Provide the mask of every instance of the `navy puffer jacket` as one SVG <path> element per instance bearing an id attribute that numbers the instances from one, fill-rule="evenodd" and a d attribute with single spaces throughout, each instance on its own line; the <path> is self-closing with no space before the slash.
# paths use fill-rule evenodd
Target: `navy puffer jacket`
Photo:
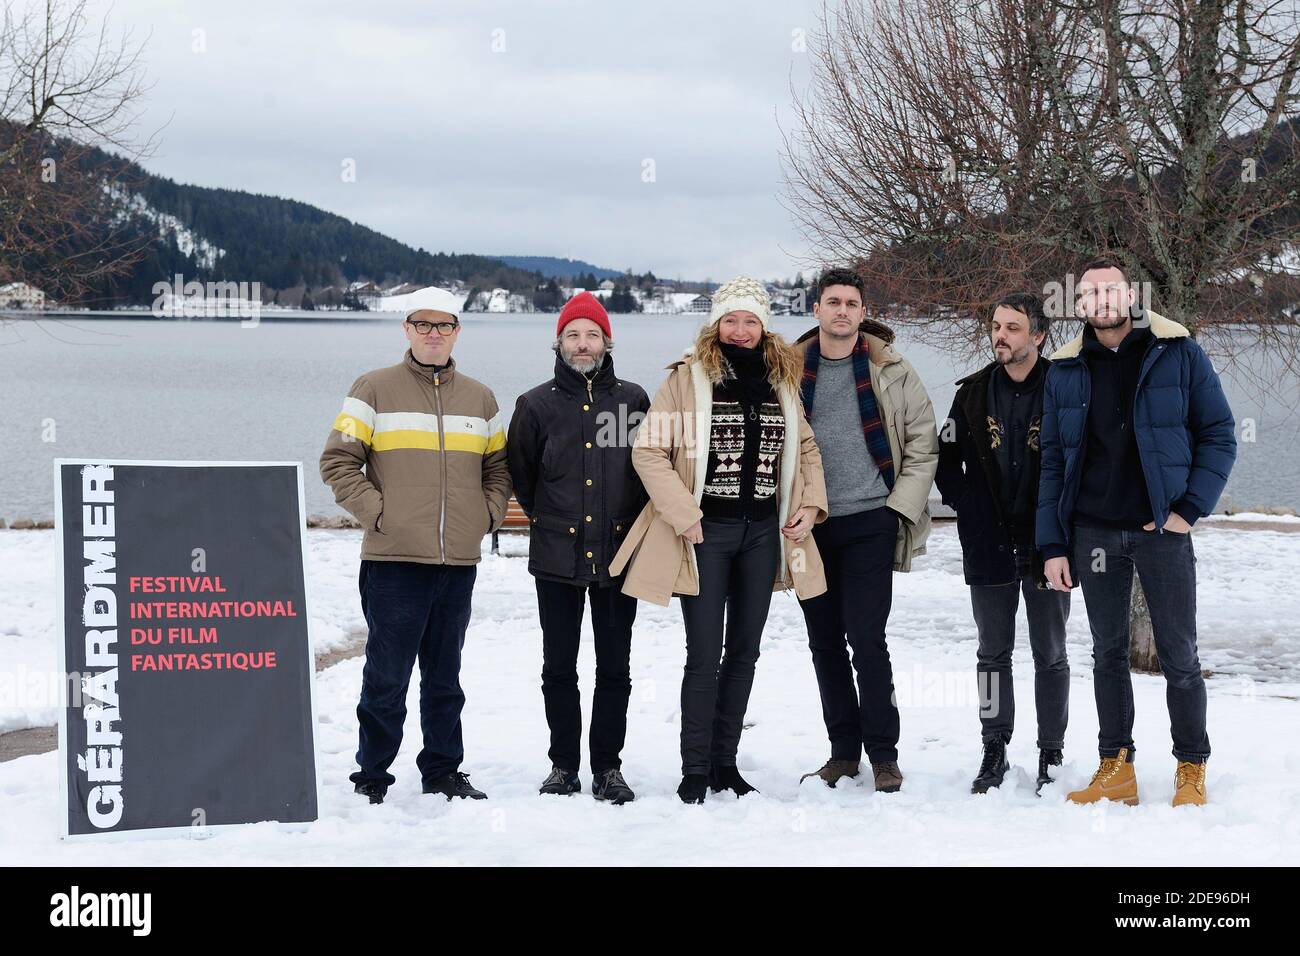
<path id="1" fill-rule="evenodd" d="M 1190 522 L 1212 512 L 1226 484 L 1236 457 L 1235 421 L 1220 382 L 1209 359 L 1184 326 L 1147 311 L 1153 337 L 1141 364 L 1133 411 L 1134 431 L 1156 528 L 1162 528 L 1172 510 Z M 1036 520 L 1036 545 L 1046 559 L 1069 554 L 1073 514 L 1085 455 L 1091 379 L 1082 355 L 1082 334 L 1055 352 L 1045 381 L 1041 441 L 1041 475 Z"/>

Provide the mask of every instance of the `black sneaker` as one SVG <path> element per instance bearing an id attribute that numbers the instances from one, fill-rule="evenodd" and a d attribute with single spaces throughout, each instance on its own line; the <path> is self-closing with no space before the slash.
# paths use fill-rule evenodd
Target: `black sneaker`
<path id="1" fill-rule="evenodd" d="M 457 771 L 449 774 L 435 781 L 424 783 L 422 789 L 425 794 L 444 794 L 449 801 L 454 797 L 477 799 L 486 799 L 487 795 L 470 785 L 467 774 Z"/>
<path id="2" fill-rule="evenodd" d="M 705 774 L 689 774 L 684 776 L 678 788 L 677 793 L 682 802 L 689 804 L 702 804 L 705 799 L 708 781 Z"/>
<path id="3" fill-rule="evenodd" d="M 367 782 L 363 783 L 356 783 L 354 787 L 354 793 L 361 794 L 367 796 L 370 804 L 382 804 L 385 798 L 387 787 L 381 784 L 374 782 Z"/>
<path id="4" fill-rule="evenodd" d="M 733 766 L 712 767 L 709 776 L 709 785 L 713 792 L 717 793 L 727 789 L 733 791 L 738 798 L 752 792 L 759 792 L 739 774 L 737 767 Z"/>
<path id="5" fill-rule="evenodd" d="M 616 805 L 621 805 L 635 800 L 635 794 L 626 782 L 619 769 L 611 769 L 594 773 L 591 792 L 596 799 L 610 802 Z"/>
<path id="6" fill-rule="evenodd" d="M 1040 794 L 1043 787 L 1053 782 L 1053 778 L 1049 774 L 1048 768 L 1052 766 L 1061 766 L 1063 762 L 1063 752 L 1057 749 L 1040 750 L 1036 790 Z"/>
<path id="7" fill-rule="evenodd" d="M 984 741 L 984 756 L 976 777 L 971 786 L 971 793 L 976 794 L 986 793 L 990 789 L 1000 787 L 1009 768 L 1006 756 L 1006 743 L 999 738 Z"/>
<path id="8" fill-rule="evenodd" d="M 560 795 L 570 795 L 581 791 L 581 783 L 577 772 L 565 770 L 554 765 L 552 770 L 539 789 L 539 794 Z"/>

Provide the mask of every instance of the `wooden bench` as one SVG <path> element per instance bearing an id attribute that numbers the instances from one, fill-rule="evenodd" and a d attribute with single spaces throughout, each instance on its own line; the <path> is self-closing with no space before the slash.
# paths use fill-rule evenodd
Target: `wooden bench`
<path id="1" fill-rule="evenodd" d="M 511 497 L 508 502 L 506 516 L 499 529 L 492 532 L 491 554 L 499 553 L 499 540 L 498 535 L 502 532 L 525 532 L 529 529 L 530 523 L 529 518 L 515 498 Z"/>

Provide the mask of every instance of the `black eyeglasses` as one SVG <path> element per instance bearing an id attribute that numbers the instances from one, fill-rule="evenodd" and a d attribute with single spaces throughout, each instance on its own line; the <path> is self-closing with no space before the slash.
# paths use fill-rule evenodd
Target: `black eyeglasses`
<path id="1" fill-rule="evenodd" d="M 436 329 L 439 334 L 443 336 L 450 336 L 459 326 L 459 322 L 431 322 L 423 320 L 408 320 L 404 323 L 411 327 L 419 334 L 425 335 L 431 331 Z"/>

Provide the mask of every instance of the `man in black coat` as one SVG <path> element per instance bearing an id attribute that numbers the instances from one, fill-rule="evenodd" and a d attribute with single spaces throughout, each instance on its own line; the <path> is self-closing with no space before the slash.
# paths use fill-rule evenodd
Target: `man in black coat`
<path id="1" fill-rule="evenodd" d="M 1042 573 L 1043 560 L 1034 547 L 1034 522 L 1038 493 L 1043 383 L 1050 360 L 1038 354 L 1050 325 L 1039 296 L 1019 293 L 1006 296 L 996 306 L 989 326 L 995 361 L 961 381 L 940 437 L 940 457 L 936 480 L 944 503 L 956 510 L 965 574 L 978 633 L 977 679 L 981 697 L 980 716 L 984 755 L 971 792 L 982 793 L 1000 785 L 1008 769 L 1006 749 L 1012 734 L 1015 714 L 1011 667 L 1017 609 L 1023 592 L 1035 671 L 1035 698 L 1039 749 L 1038 788 L 1052 781 L 1047 768 L 1062 764 L 1064 735 L 1068 718 L 1069 670 L 1065 644 L 1070 592 L 1047 589 Z"/>
<path id="2" fill-rule="evenodd" d="M 621 805 L 635 798 L 620 772 L 630 688 L 630 645 L 637 600 L 623 594 L 607 570 L 627 532 L 646 502 L 646 494 L 631 462 L 631 441 L 650 404 L 644 388 L 615 377 L 609 317 L 598 299 L 585 291 L 565 303 L 557 323 L 555 378 L 519 396 L 506 441 L 508 462 L 517 500 L 530 519 L 529 571 L 534 574 L 543 636 L 543 694 L 550 733 L 552 770 L 539 791 L 545 794 L 578 793 L 582 715 L 576 666 L 585 601 L 591 604 L 597 666 L 589 741 L 594 797 Z"/>

